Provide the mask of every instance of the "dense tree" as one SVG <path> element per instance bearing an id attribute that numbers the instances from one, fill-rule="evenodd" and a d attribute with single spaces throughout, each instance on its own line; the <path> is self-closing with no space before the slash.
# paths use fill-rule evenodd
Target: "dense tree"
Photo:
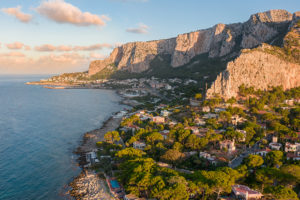
<path id="1" fill-rule="evenodd" d="M 172 148 L 175 150 L 180 151 L 182 151 L 183 147 L 183 145 L 181 143 L 177 142 L 174 143 Z"/>
<path id="2" fill-rule="evenodd" d="M 190 135 L 190 130 L 180 129 L 178 131 L 178 142 L 183 143 L 185 143 L 185 139 Z"/>
<path id="3" fill-rule="evenodd" d="M 202 94 L 200 93 L 196 93 L 198 94 L 195 94 L 194 98 L 195 96 L 195 99 L 199 100 L 202 99 Z"/>
<path id="4" fill-rule="evenodd" d="M 270 152 L 266 155 L 266 161 L 267 165 L 273 167 L 277 167 L 282 165 L 283 153 L 282 151 L 275 150 Z"/>
<path id="5" fill-rule="evenodd" d="M 224 132 L 224 137 L 231 140 L 235 139 L 236 140 L 242 140 L 240 139 L 244 138 L 244 134 L 240 132 L 236 131 L 231 127 L 230 127 L 228 128 L 227 129 L 225 133 Z"/>
<path id="6" fill-rule="evenodd" d="M 254 155 L 250 154 L 249 156 L 244 159 L 246 165 L 250 168 L 255 168 L 260 167 L 263 163 L 264 161 L 262 157 L 258 155 Z"/>
<path id="7" fill-rule="evenodd" d="M 236 103 L 236 99 L 233 97 L 232 97 L 226 101 L 228 103 L 232 105 L 232 104 Z"/>
<path id="8" fill-rule="evenodd" d="M 280 185 L 281 186 L 271 187 L 266 188 L 265 192 L 270 194 L 277 200 L 298 200 L 297 194 L 290 188 L 285 187 Z"/>
<path id="9" fill-rule="evenodd" d="M 107 132 L 104 136 L 105 141 L 112 144 L 113 143 L 116 141 L 119 141 L 120 140 L 120 136 L 118 131 L 110 131 L 112 132 Z"/>
<path id="10" fill-rule="evenodd" d="M 169 149 L 169 151 L 168 149 L 162 157 L 161 155 L 161 159 L 166 161 L 172 164 L 173 165 L 177 162 L 181 160 L 184 156 L 185 155 L 177 150 L 173 149 Z"/>
<path id="11" fill-rule="evenodd" d="M 150 133 L 146 138 L 146 141 L 153 145 L 155 145 L 153 144 L 157 141 L 159 141 L 163 140 L 163 137 L 160 133 L 156 132 L 152 132 L 154 133 Z"/>
<path id="12" fill-rule="evenodd" d="M 131 147 L 127 148 L 121 150 L 116 153 L 116 157 L 121 158 L 119 159 L 124 159 L 129 160 L 127 159 L 132 159 L 136 158 L 141 157 L 146 154 L 146 153 L 138 149 L 135 149 Z"/>
<path id="13" fill-rule="evenodd" d="M 300 166 L 298 165 L 292 164 L 290 165 L 286 165 L 282 166 L 280 170 L 284 173 L 286 174 L 284 175 L 292 175 L 294 179 L 294 181 L 297 181 L 295 182 L 300 183 Z"/>

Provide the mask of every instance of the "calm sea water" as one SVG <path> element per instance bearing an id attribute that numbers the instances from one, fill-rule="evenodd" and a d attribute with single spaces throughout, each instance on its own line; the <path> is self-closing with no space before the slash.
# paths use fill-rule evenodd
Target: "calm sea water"
<path id="1" fill-rule="evenodd" d="M 45 77 L 29 76 L 0 76 L 0 200 L 12 200 L 65 199 L 62 188 L 76 176 L 81 171 L 76 165 L 76 156 L 72 153 L 78 145 L 82 137 L 85 132 L 99 127 L 112 113 L 122 109 L 124 107 L 118 104 L 120 99 L 113 91 L 103 90 L 55 90 L 45 89 L 40 86 L 25 85 L 24 83 L 28 81 L 38 80 Z"/>

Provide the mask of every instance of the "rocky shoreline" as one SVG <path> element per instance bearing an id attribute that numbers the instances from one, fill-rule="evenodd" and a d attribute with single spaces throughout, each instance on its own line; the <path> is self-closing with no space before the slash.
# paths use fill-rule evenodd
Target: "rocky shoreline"
<path id="1" fill-rule="evenodd" d="M 83 139 L 81 143 L 74 153 L 78 155 L 78 163 L 82 170 L 79 176 L 78 176 L 68 185 L 72 188 L 66 193 L 77 200 L 96 200 L 101 199 L 106 200 L 115 199 L 111 194 L 106 184 L 105 179 L 101 178 L 95 171 L 91 169 L 85 168 L 86 163 L 86 153 L 97 149 L 96 142 L 104 140 L 104 136 L 106 132 L 112 131 L 118 128 L 123 118 L 115 118 L 114 115 L 116 114 L 112 114 L 112 116 L 105 121 L 100 128 L 88 132 L 84 134 Z M 128 106 L 133 106 L 137 103 L 130 101 L 132 100 L 124 99 L 119 103 Z"/>

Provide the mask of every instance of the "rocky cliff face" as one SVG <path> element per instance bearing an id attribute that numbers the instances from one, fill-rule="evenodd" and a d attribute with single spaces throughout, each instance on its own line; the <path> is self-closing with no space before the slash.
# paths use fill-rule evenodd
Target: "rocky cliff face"
<path id="1" fill-rule="evenodd" d="M 208 54 L 209 58 L 229 57 L 238 55 L 239 50 L 245 48 L 253 48 L 264 42 L 269 43 L 273 43 L 277 41 L 287 29 L 291 22 L 293 17 L 292 14 L 284 10 L 272 10 L 268 12 L 253 14 L 247 22 L 227 25 L 223 24 L 218 24 L 211 28 L 207 29 L 179 35 L 175 38 L 145 42 L 138 42 L 128 43 L 114 49 L 110 56 L 106 59 L 99 61 L 95 61 L 90 64 L 89 75 L 92 75 L 102 70 L 113 63 L 120 70 L 127 70 L 130 72 L 142 72 L 148 70 L 151 62 L 157 55 L 164 54 L 171 55 L 170 65 L 173 67 L 179 67 L 188 63 L 196 56 L 202 54 Z"/>
<path id="2" fill-rule="evenodd" d="M 228 63 L 226 70 L 219 74 L 217 78 L 213 83 L 206 93 L 206 97 L 210 98 L 217 94 L 226 99 L 238 96 L 239 86 L 243 84 L 248 87 L 252 86 L 256 89 L 267 90 L 271 86 L 283 86 L 284 89 L 288 89 L 300 86 L 300 11 L 294 14 L 289 30 L 284 39 L 284 44 L 283 48 L 276 47 L 265 44 L 257 48 L 250 50 L 243 50 L 241 55 L 233 61 Z"/>
<path id="3" fill-rule="evenodd" d="M 300 86 L 300 64 L 288 62 L 276 56 L 260 50 L 262 50 L 269 47 L 264 46 L 257 48 L 259 49 L 243 53 L 235 60 L 227 64 L 227 69 L 220 74 L 212 85 L 208 90 L 206 96 L 208 98 L 210 98 L 217 94 L 226 99 L 238 96 L 239 86 L 243 84 L 248 87 L 252 86 L 256 89 L 267 90 L 271 86 L 283 86 L 284 89 L 288 89 Z"/>

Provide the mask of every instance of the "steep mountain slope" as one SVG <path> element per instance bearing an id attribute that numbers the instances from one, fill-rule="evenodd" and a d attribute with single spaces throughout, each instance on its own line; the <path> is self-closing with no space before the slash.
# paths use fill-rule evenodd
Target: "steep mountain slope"
<path id="1" fill-rule="evenodd" d="M 90 64 L 89 73 L 90 76 L 98 73 L 106 68 L 110 68 L 115 65 L 117 71 L 126 71 L 132 73 L 137 73 L 154 71 L 150 69 L 153 67 L 159 67 L 160 63 L 156 61 L 154 66 L 153 61 L 159 57 L 164 56 L 169 57 L 168 61 L 168 65 L 173 68 L 185 66 L 186 67 L 196 62 L 203 63 L 201 59 L 219 59 L 225 62 L 234 58 L 239 55 L 240 50 L 246 48 L 252 48 L 256 47 L 262 43 L 267 43 L 277 45 L 281 45 L 285 34 L 292 21 L 293 15 L 285 10 L 272 10 L 268 12 L 253 14 L 247 22 L 226 25 L 224 24 L 218 24 L 211 28 L 206 29 L 179 35 L 175 38 L 145 42 L 138 42 L 128 43 L 114 49 L 110 56 L 107 59 L 94 61 Z M 205 67 L 205 61 L 204 64 L 196 66 L 199 68 Z M 197 55 L 200 58 L 196 60 Z M 164 65 L 166 60 L 163 60 Z"/>
<path id="2" fill-rule="evenodd" d="M 287 33 L 284 38 L 284 46 L 281 48 L 274 46 L 263 44 L 259 48 L 243 50 L 240 56 L 233 61 L 228 63 L 226 70 L 220 73 L 206 93 L 206 97 L 210 98 L 217 94 L 226 99 L 237 96 L 238 94 L 239 86 L 243 84 L 247 86 L 252 86 L 256 89 L 266 90 L 272 86 L 283 86 L 284 89 L 287 89 L 300 86 L 300 12 L 296 12 L 294 16 Z"/>

